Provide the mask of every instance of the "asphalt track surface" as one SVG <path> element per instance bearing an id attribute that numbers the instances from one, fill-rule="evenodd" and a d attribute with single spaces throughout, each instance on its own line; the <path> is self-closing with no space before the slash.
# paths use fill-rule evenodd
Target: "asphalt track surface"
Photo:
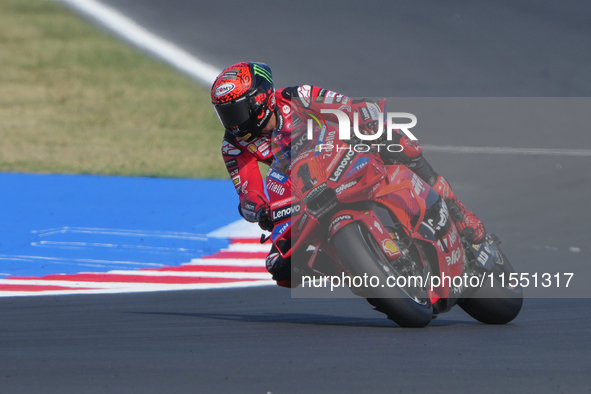
<path id="1" fill-rule="evenodd" d="M 424 330 L 400 329 L 373 310 L 362 300 L 326 300 L 292 299 L 285 289 L 265 288 L 96 296 L 75 296 L 3 299 L 0 303 L 0 372 L 0 392 L 245 392 L 260 393 L 329 392 L 590 392 L 591 386 L 589 356 L 591 349 L 591 302 L 587 299 L 527 299 L 519 317 L 507 326 L 487 326 L 477 323 L 458 309 L 440 317 Z M 111 0 L 107 2 L 146 27 L 217 66 L 244 60 L 264 61 L 272 65 L 278 86 L 305 83 L 325 86 L 353 96 L 591 96 L 590 5 L 582 2 L 514 1 L 390 3 L 366 2 L 236 2 Z M 587 201 L 591 188 L 588 157 L 454 154 L 426 152 L 428 160 L 449 179 L 458 195 L 504 241 L 505 251 L 519 269 L 560 268 L 562 264 L 584 271 L 590 262 L 590 210 Z M 507 146 L 507 139 L 519 147 L 591 149 L 589 134 L 542 130 L 540 135 L 514 133 L 507 127 L 495 135 L 453 133 L 423 135 L 421 143 L 434 145 Z"/>

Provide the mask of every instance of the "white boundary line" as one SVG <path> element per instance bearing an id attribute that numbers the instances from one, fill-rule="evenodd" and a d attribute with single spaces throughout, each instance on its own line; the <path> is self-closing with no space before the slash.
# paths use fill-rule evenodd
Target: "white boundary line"
<path id="1" fill-rule="evenodd" d="M 480 147 L 458 146 L 448 146 L 426 145 L 422 145 L 423 149 L 432 152 L 459 153 L 466 154 L 505 154 L 528 155 L 557 156 L 586 157 L 591 157 L 591 150 L 577 149 L 551 149 L 529 148 L 494 147 Z"/>
<path id="2" fill-rule="evenodd" d="M 156 56 L 182 72 L 187 74 L 205 85 L 209 88 L 221 70 L 193 56 L 184 50 L 172 43 L 150 32 L 116 10 L 96 0 L 55 0 L 66 4 L 100 23 L 104 27 L 136 46 Z M 591 150 L 567 149 L 553 149 L 485 147 L 445 146 L 423 145 L 423 148 L 429 151 L 438 152 L 472 154 L 511 154 L 557 156 L 586 157 L 591 157 Z"/>
<path id="3" fill-rule="evenodd" d="M 114 275 L 144 277 L 175 277 L 198 278 L 216 278 L 239 279 L 251 279 L 270 280 L 272 275 L 267 272 L 221 272 L 199 271 L 145 271 L 113 270 L 106 273 L 105 277 L 108 278 L 108 275 Z M 260 262 L 260 266 L 263 267 L 263 261 L 261 258 Z"/>
<path id="4" fill-rule="evenodd" d="M 123 15 L 116 10 L 106 5 L 94 0 L 56 0 L 66 4 L 78 11 L 97 21 L 106 28 L 140 48 L 156 56 L 204 84 L 209 88 L 221 70 L 192 56 L 184 50 L 172 43 L 148 31 L 129 18 Z"/>
<path id="5" fill-rule="evenodd" d="M 52 290 L 28 292 L 29 291 L 0 291 L 0 297 L 31 296 L 66 295 L 103 294 L 136 293 L 145 292 L 168 291 L 198 290 L 221 289 L 241 288 L 265 286 L 276 286 L 275 280 L 255 280 L 253 281 L 222 283 L 194 284 L 184 284 L 180 285 L 172 284 L 142 284 L 138 286 L 129 286 L 113 288 L 96 288 L 93 290 Z M 48 283 L 43 283 L 46 285 L 52 285 Z M 122 285 L 130 285 L 124 283 Z"/>

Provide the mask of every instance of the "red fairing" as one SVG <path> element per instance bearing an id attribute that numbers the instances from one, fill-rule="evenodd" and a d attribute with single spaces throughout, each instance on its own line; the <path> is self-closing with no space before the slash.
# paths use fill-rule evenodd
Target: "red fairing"
<path id="1" fill-rule="evenodd" d="M 289 146 L 294 131 L 304 130 L 307 126 L 306 119 L 310 118 L 310 114 L 320 114 L 322 109 L 340 110 L 347 114 L 353 124 L 354 112 L 358 113 L 359 128 L 363 129 L 375 121 L 376 108 L 384 112 L 385 101 L 380 100 L 377 105 L 369 106 L 364 102 L 354 103 L 349 97 L 327 89 L 308 85 L 289 87 L 276 91 L 275 97 L 278 134 L 286 137 L 284 141 L 279 142 Z M 258 165 L 259 161 L 269 165 L 273 162 L 270 135 L 263 135 L 250 142 L 238 140 L 232 133 L 226 132 L 222 146 L 222 154 L 231 179 L 240 198 L 241 207 L 248 200 L 247 195 L 265 198 L 265 193 L 275 201 L 288 198 L 289 194 L 286 190 L 285 185 L 279 182 L 271 180 L 264 186 Z M 324 120 L 336 122 L 336 117 L 329 114 L 323 114 Z M 271 213 L 275 212 L 272 206 Z"/>
<path id="2" fill-rule="evenodd" d="M 375 121 L 375 105 L 364 102 L 353 102 L 349 97 L 330 90 L 315 86 L 307 85 L 283 88 L 275 92 L 277 124 L 282 136 L 289 136 L 291 132 L 301 129 L 305 131 L 306 125 L 305 119 L 310 118 L 309 114 L 320 114 L 322 109 L 340 110 L 347 114 L 353 124 L 354 113 L 358 113 L 358 119 L 360 130 Z M 263 194 L 265 189 L 258 166 L 258 161 L 269 165 L 273 160 L 270 137 L 266 135 L 257 138 L 251 142 L 238 141 L 232 134 L 226 133 L 222 148 L 223 157 L 230 176 L 239 195 L 242 196 L 244 190 L 255 190 Z M 404 154 L 411 158 L 421 156 L 421 147 L 416 141 L 412 141 L 403 136 L 399 142 L 404 148 Z M 381 112 L 385 112 L 385 100 L 379 100 L 376 104 Z M 322 114 L 325 120 L 336 122 L 337 118 L 330 114 Z M 287 146 L 291 141 L 287 137 L 283 143 Z"/>

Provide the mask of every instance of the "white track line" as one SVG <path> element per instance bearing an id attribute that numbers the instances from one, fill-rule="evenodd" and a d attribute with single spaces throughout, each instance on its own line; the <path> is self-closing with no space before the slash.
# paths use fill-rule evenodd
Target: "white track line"
<path id="1" fill-rule="evenodd" d="M 577 149 L 549 149 L 527 148 L 495 147 L 481 147 L 459 146 L 448 146 L 422 145 L 423 149 L 432 152 L 460 153 L 465 154 L 503 154 L 526 155 L 560 156 L 583 157 L 591 157 L 591 150 Z"/>
<path id="2" fill-rule="evenodd" d="M 37 230 L 31 231 L 36 234 L 37 234 L 41 237 L 59 234 L 73 233 L 78 234 L 110 235 L 140 237 L 143 237 L 169 238 L 202 241 L 206 241 L 209 239 L 202 234 L 189 233 L 183 232 L 158 231 L 138 230 L 116 229 L 99 228 L 77 227 L 73 227 L 65 226 L 67 227 L 45 229 L 37 231 Z"/>
<path id="3" fill-rule="evenodd" d="M 136 265 L 141 268 L 154 267 L 163 267 L 163 264 L 155 263 L 124 261 L 101 260 L 93 259 L 78 259 L 54 257 L 42 256 L 14 255 L 0 255 L 0 260 L 19 261 L 31 261 L 42 260 L 51 261 L 57 264 L 69 264 L 69 262 L 74 262 L 80 265 L 85 265 L 89 266 L 93 265 L 102 267 L 106 265 L 118 264 L 131 265 Z"/>
<path id="4" fill-rule="evenodd" d="M 148 31 L 127 17 L 123 15 L 116 10 L 106 5 L 94 0 L 58 0 L 68 5 L 82 13 L 97 21 L 106 28 L 138 47 L 160 58 L 174 67 L 194 78 L 208 87 L 210 87 L 221 70 L 194 57 L 176 45 Z"/>
<path id="5" fill-rule="evenodd" d="M 206 259 L 196 258 L 187 263 L 186 263 L 181 266 L 196 266 L 200 265 L 209 266 L 224 266 L 247 267 L 260 267 L 265 265 L 265 259 L 258 258 L 246 259 L 243 258 L 239 259 Z"/>
<path id="6" fill-rule="evenodd" d="M 16 286 L 20 285 L 41 286 L 55 286 L 71 288 L 109 289 L 128 288 L 143 288 L 147 286 L 165 286 L 170 285 L 177 286 L 181 286 L 184 284 L 153 283 L 131 282 L 103 282 L 81 281 L 69 281 L 56 279 L 54 280 L 41 279 L 33 280 L 9 279 L 0 280 L 0 285 L 5 285 Z"/>
<path id="7" fill-rule="evenodd" d="M 270 244 L 266 244 L 248 243 L 234 243 L 230 244 L 228 248 L 222 249 L 221 248 L 220 252 L 237 252 L 262 253 L 260 252 L 268 253 L 271 248 Z"/>
<path id="8" fill-rule="evenodd" d="M 272 275 L 267 272 L 221 272 L 199 271 L 137 271 L 117 270 L 113 270 L 106 273 L 108 275 L 124 275 L 132 277 L 134 276 L 138 277 L 142 276 L 149 277 L 173 277 L 216 278 L 239 279 L 270 279 Z M 95 273 L 87 273 L 91 275 Z"/>
<path id="9" fill-rule="evenodd" d="M 216 238 L 260 238 L 261 233 L 265 233 L 265 235 L 269 235 L 271 233 L 262 231 L 256 223 L 250 223 L 243 219 L 241 219 L 220 228 L 214 231 L 207 234 L 206 236 Z"/>
<path id="10" fill-rule="evenodd" d="M 95 20 L 108 29 L 138 47 L 154 55 L 209 87 L 210 87 L 221 70 L 193 56 L 174 44 L 150 32 L 116 10 L 95 0 L 56 0 L 64 3 Z M 591 150 L 567 149 L 541 149 L 488 147 L 444 146 L 422 145 L 425 150 L 437 152 L 473 154 L 511 154 L 557 156 L 591 157 Z M 222 235 L 215 232 L 210 236 L 218 236 Z M 225 233 L 224 228 L 220 233 Z"/>
<path id="11" fill-rule="evenodd" d="M 145 292 L 164 291 L 195 290 L 251 287 L 266 286 L 276 285 L 274 280 L 259 280 L 255 281 L 219 283 L 181 284 L 142 284 L 120 283 L 121 286 L 110 288 L 102 288 L 90 290 L 52 290 L 28 292 L 29 291 L 0 291 L 0 297 L 7 296 L 13 297 L 16 296 L 36 296 L 82 294 L 97 294 L 120 293 L 130 293 Z M 93 284 L 86 287 L 99 287 L 94 282 Z M 70 281 L 67 286 L 73 287 Z M 43 283 L 42 285 L 49 285 L 49 283 Z"/>

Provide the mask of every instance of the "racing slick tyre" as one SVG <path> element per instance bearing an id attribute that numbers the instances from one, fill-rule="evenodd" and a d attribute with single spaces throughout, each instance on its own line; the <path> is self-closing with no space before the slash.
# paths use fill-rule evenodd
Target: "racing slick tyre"
<path id="1" fill-rule="evenodd" d="M 379 285 L 375 288 L 368 287 L 364 288 L 351 287 L 351 289 L 355 294 L 368 298 L 371 304 L 379 311 L 386 314 L 389 318 L 402 327 L 424 327 L 432 321 L 433 309 L 425 288 L 414 288 L 403 289 L 399 287 L 391 287 L 385 286 L 389 277 L 395 277 L 401 275 L 386 257 L 375 239 L 365 227 L 356 221 L 344 227 L 333 236 L 332 242 L 338 251 L 341 261 L 350 275 L 354 277 L 373 276 L 379 278 Z"/>
<path id="2" fill-rule="evenodd" d="M 521 287 L 518 282 L 516 286 L 511 286 L 509 274 L 514 273 L 515 271 L 503 253 L 499 250 L 502 260 L 502 264 L 496 264 L 492 271 L 493 276 L 492 283 L 488 272 L 486 278 L 482 286 L 475 291 L 470 298 L 465 299 L 459 303 L 460 307 L 472 317 L 480 322 L 487 324 L 504 324 L 508 323 L 517 317 L 522 307 L 523 301 L 523 292 Z M 503 281 L 500 276 L 504 277 Z"/>

